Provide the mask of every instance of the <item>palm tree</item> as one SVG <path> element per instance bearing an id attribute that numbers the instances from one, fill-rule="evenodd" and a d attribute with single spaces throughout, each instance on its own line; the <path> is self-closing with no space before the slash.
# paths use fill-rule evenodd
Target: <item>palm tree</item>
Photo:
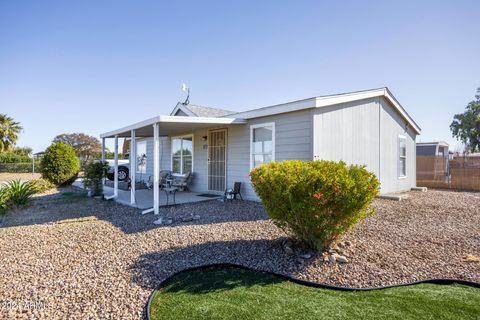
<path id="1" fill-rule="evenodd" d="M 0 114 L 0 152 L 12 150 L 16 143 L 19 134 L 23 129 L 19 122 L 15 122 L 13 118 L 9 117 L 5 114 Z"/>

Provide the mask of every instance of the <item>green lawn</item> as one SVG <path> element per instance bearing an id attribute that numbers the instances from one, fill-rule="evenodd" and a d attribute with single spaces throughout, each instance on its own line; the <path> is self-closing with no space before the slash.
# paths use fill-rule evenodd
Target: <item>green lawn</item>
<path id="1" fill-rule="evenodd" d="M 206 270 L 194 271 L 174 276 L 154 297 L 150 309 L 152 319 L 328 319 L 476 319 L 480 319 L 480 289 L 459 285 L 442 285 L 426 284 L 363 292 L 349 292 L 315 288 L 299 285 L 268 274 L 233 268 L 211 268 Z"/>

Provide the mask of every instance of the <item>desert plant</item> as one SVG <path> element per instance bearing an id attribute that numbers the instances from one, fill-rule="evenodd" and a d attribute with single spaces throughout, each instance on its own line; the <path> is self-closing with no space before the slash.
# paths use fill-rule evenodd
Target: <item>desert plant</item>
<path id="1" fill-rule="evenodd" d="M 95 161 L 94 162 L 90 162 L 86 165 L 83 182 L 85 187 L 92 190 L 92 195 L 95 196 L 101 195 L 103 193 L 103 189 L 102 180 L 106 175 L 109 166 L 107 162 Z"/>
<path id="2" fill-rule="evenodd" d="M 379 191 L 379 183 L 374 174 L 368 171 L 362 166 L 347 166 L 344 162 L 324 161 L 301 161 L 293 160 L 289 161 L 268 163 L 254 169 L 250 173 L 252 184 L 257 194 L 261 199 L 267 213 L 276 225 L 304 242 L 312 248 L 320 250 L 327 248 L 337 241 L 344 233 L 358 222 L 374 212 L 368 207 Z"/>
<path id="3" fill-rule="evenodd" d="M 55 185 L 46 179 L 41 178 L 39 179 L 30 180 L 29 183 L 31 186 L 35 194 L 36 193 L 41 193 L 51 189 L 55 188 Z"/>
<path id="4" fill-rule="evenodd" d="M 20 180 L 12 180 L 6 184 L 6 191 L 8 194 L 9 200 L 12 204 L 17 205 L 23 205 L 27 204 L 30 200 L 31 196 L 35 193 L 32 185 L 28 182 L 24 182 Z"/>
<path id="5" fill-rule="evenodd" d="M 80 169 L 80 160 L 76 157 L 75 150 L 70 146 L 61 142 L 55 142 L 47 148 L 41 162 L 41 170 L 43 178 L 57 185 L 71 184 L 76 178 Z"/>

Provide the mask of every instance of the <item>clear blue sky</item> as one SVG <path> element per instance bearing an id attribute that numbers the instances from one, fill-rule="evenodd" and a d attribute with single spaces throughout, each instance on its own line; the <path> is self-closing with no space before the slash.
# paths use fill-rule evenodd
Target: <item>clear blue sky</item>
<path id="1" fill-rule="evenodd" d="M 190 85 L 192 103 L 240 111 L 313 96 L 387 86 L 422 128 L 421 141 L 442 139 L 456 145 L 450 134 L 449 125 L 454 114 L 462 112 L 480 84 L 480 27 L 478 20 L 480 1 L 361 1 L 173 1 L 169 3 L 156 1 L 8 1 L 0 1 L 0 112 L 12 116 L 24 126 L 18 145 L 31 146 L 37 152 L 48 146 L 55 135 L 66 132 L 83 132 L 94 135 L 160 114 L 168 114 L 178 101 L 184 98 L 180 89 L 182 81 Z"/>

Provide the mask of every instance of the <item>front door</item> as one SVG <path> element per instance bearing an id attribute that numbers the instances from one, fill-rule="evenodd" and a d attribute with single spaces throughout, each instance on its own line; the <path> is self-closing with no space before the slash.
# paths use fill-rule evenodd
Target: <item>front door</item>
<path id="1" fill-rule="evenodd" d="M 226 181 L 226 145 L 227 147 L 226 138 L 226 128 L 221 130 L 215 130 L 209 132 L 208 144 L 208 189 L 211 191 L 225 191 Z"/>

